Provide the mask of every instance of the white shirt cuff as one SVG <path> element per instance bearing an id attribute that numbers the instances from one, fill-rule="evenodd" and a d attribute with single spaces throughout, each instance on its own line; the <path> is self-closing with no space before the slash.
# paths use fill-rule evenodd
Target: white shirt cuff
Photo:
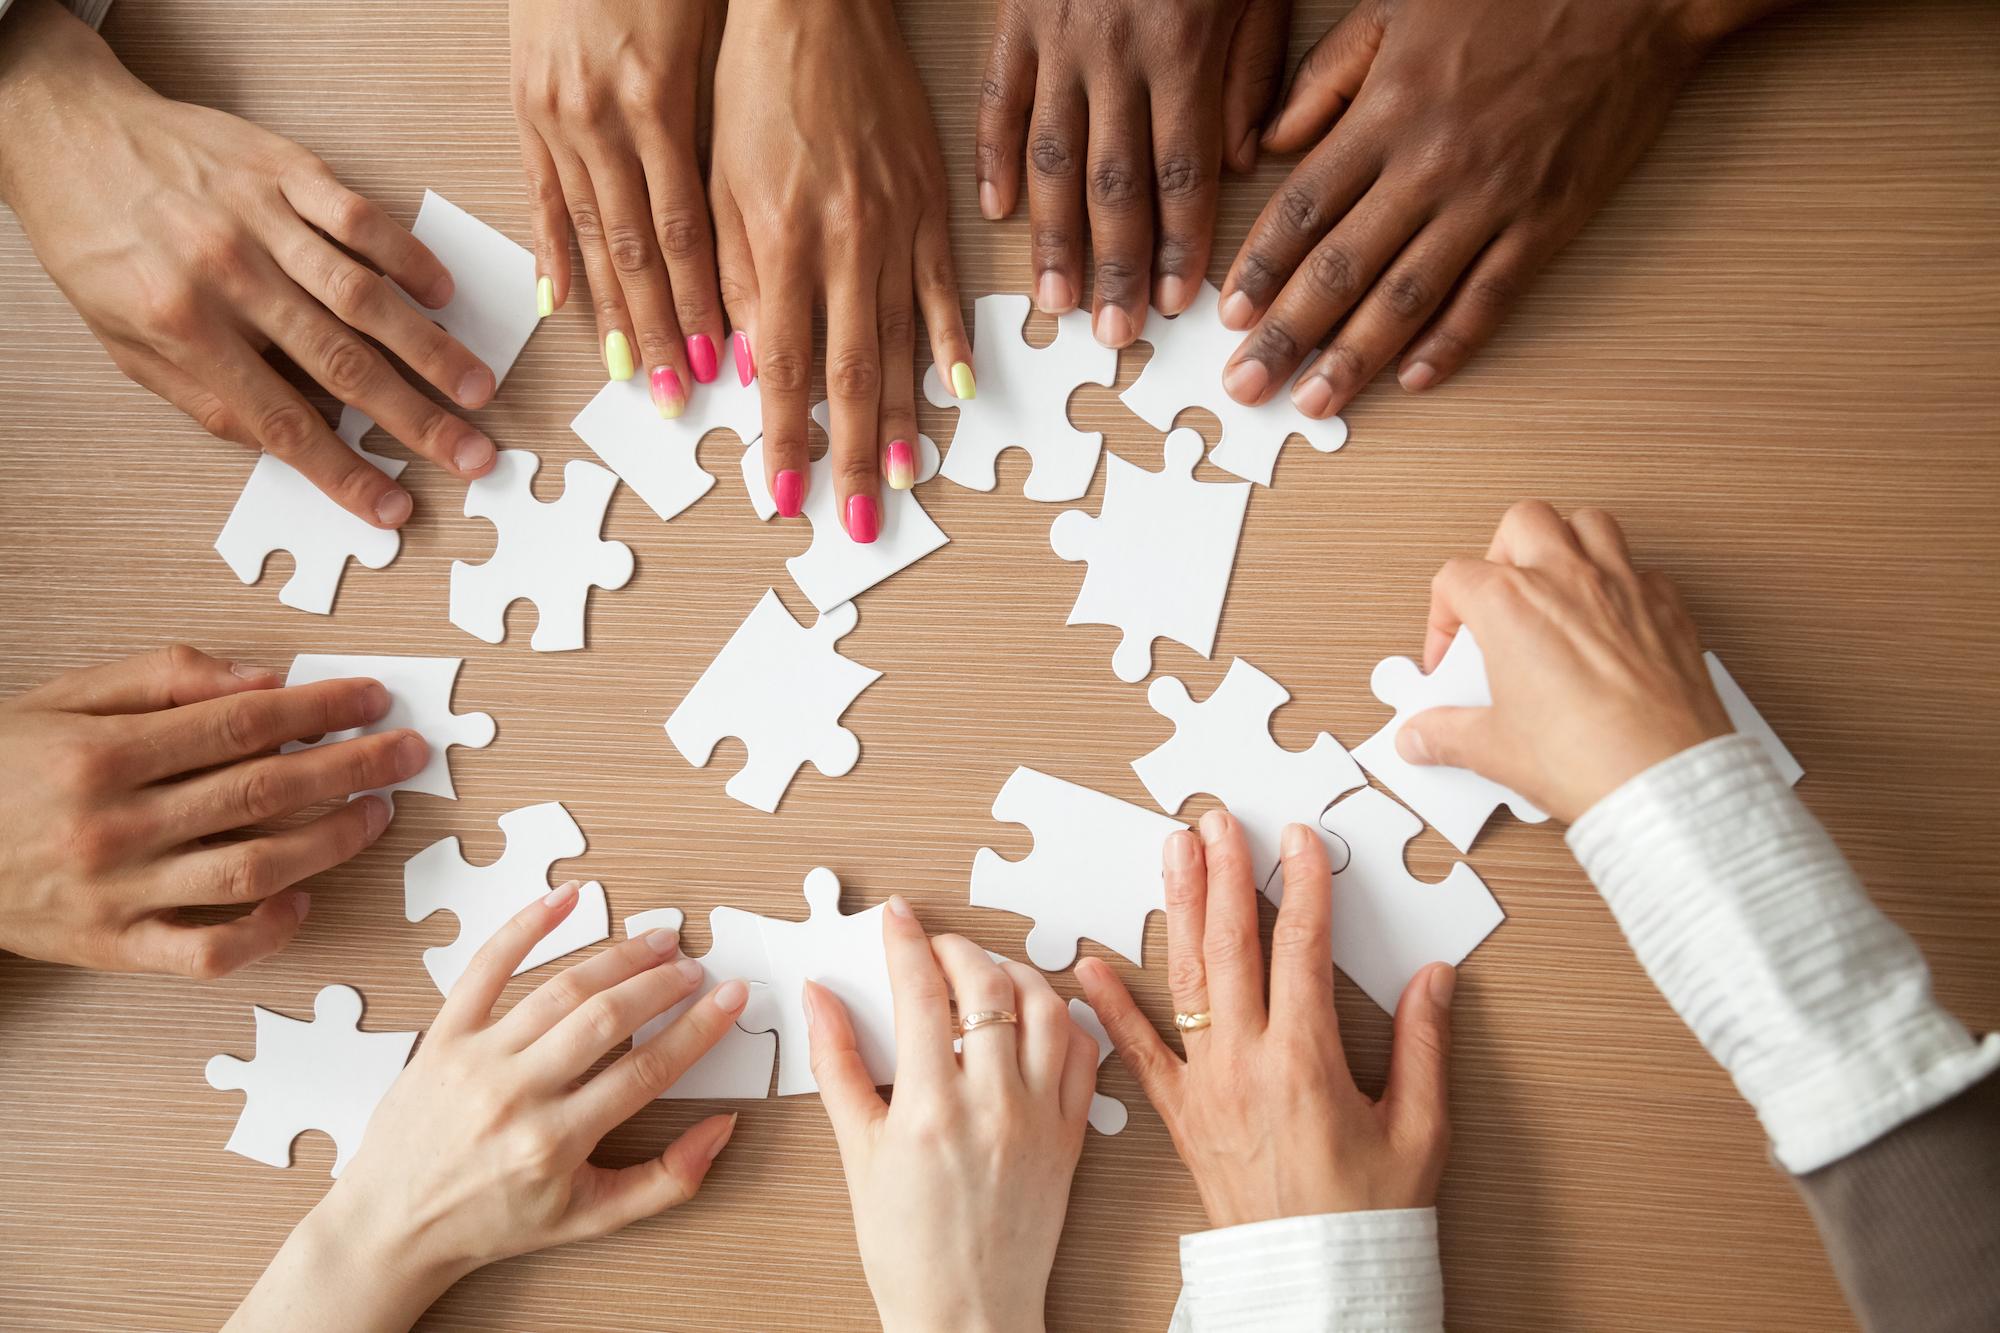
<path id="1" fill-rule="evenodd" d="M 1172 1325 L 1174 1333 L 1216 1333 L 1222 1329 L 1265 1333 L 1432 1333 L 1443 1328 L 1443 1298 L 1435 1208 L 1351 1212 L 1278 1219 L 1182 1236 L 1180 1244 L 1183 1287 Z"/>

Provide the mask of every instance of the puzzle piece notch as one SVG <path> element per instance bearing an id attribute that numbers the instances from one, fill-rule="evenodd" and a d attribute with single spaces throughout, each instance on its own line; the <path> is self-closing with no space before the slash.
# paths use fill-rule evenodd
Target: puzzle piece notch
<path id="1" fill-rule="evenodd" d="M 1051 528 L 1051 547 L 1063 560 L 1088 562 L 1085 579 L 1066 623 L 1111 625 L 1124 631 L 1112 661 L 1115 676 L 1132 684 L 1151 672 L 1153 640 L 1167 637 L 1206 657 L 1210 654 L 1234 562 L 1250 490 L 1247 482 L 1210 483 L 1193 480 L 1192 470 L 1203 454 L 1200 436 L 1191 430 L 1177 429 L 1165 438 L 1163 471 L 1151 474 L 1112 453 L 1107 463 L 1107 481 L 1099 516 L 1072 509 L 1058 516 Z"/>
<path id="2" fill-rule="evenodd" d="M 1185 408 L 1201 407 L 1216 417 L 1222 429 L 1209 459 L 1218 468 L 1261 485 L 1270 485 L 1277 457 L 1289 438 L 1297 434 L 1322 454 L 1338 450 L 1347 441 L 1347 425 L 1338 417 L 1314 419 L 1299 411 L 1283 387 L 1262 405 L 1253 407 L 1236 402 L 1222 386 L 1222 371 L 1246 335 L 1223 327 L 1219 314 L 1219 290 L 1204 281 L 1185 311 L 1170 318 L 1153 309 L 1138 337 L 1153 346 L 1153 355 L 1134 382 L 1121 396 L 1121 401 L 1157 430 L 1169 430 Z"/>
<path id="3" fill-rule="evenodd" d="M 1025 294 L 992 294 L 974 301 L 974 353 L 979 369 L 977 395 L 961 401 L 944 382 L 937 365 L 928 368 L 922 385 L 932 406 L 957 410 L 958 420 L 942 465 L 942 475 L 956 484 L 979 491 L 993 491 L 997 485 L 996 461 L 1002 452 L 1017 447 L 1028 454 L 1032 464 L 1022 492 L 1030 500 L 1053 502 L 1073 500 L 1087 493 L 1102 449 L 1102 432 L 1078 430 L 1069 420 L 1067 406 L 1075 390 L 1086 382 L 1109 387 L 1116 379 L 1118 351 L 1096 343 L 1085 311 L 1075 309 L 1056 318 L 1056 338 L 1046 347 L 1033 347 L 1022 334 L 1031 306 Z"/>
<path id="4" fill-rule="evenodd" d="M 1149 686 L 1148 704 L 1175 725 L 1174 737 L 1131 764 L 1142 784 L 1165 812 L 1177 812 L 1192 795 L 1205 791 L 1221 800 L 1246 833 L 1256 883 L 1267 883 L 1280 862 L 1282 831 L 1290 822 L 1318 828 L 1321 813 L 1341 794 L 1366 784 L 1361 769 L 1338 740 L 1322 730 L 1308 749 L 1294 752 L 1278 744 L 1270 730 L 1271 717 L 1292 697 L 1283 685 L 1244 659 L 1235 658 L 1219 687 L 1197 704 L 1178 677 L 1160 677 Z"/>
<path id="5" fill-rule="evenodd" d="M 564 469 L 565 489 L 558 501 L 544 504 L 532 495 L 532 480 L 540 466 L 540 457 L 527 450 L 501 450 L 493 471 L 467 485 L 464 515 L 491 520 L 499 534 L 493 556 L 482 564 L 454 561 L 450 578 L 450 620 L 483 641 L 497 644 L 505 638 L 505 613 L 515 600 L 527 599 L 535 604 L 540 619 L 530 642 L 534 651 L 565 651 L 583 648 L 585 610 L 590 588 L 620 589 L 631 577 L 635 561 L 629 545 L 600 538 L 604 512 L 619 481 L 613 472 L 583 460 L 570 460 Z"/>
<path id="6" fill-rule="evenodd" d="M 381 569 L 392 562 L 401 548 L 399 532 L 376 527 L 343 509 L 290 464 L 270 454 L 261 454 L 213 546 L 244 585 L 257 584 L 270 555 L 281 550 L 292 555 L 293 572 L 278 594 L 281 604 L 322 616 L 330 613 L 349 558 L 370 569 Z M 407 463 L 378 456 L 349 441 L 356 455 L 391 478 L 399 477 Z"/>
<path id="7" fill-rule="evenodd" d="M 1094 1090 L 1088 1116 L 1088 1123 L 1101 1134 L 1114 1135 L 1122 1132 L 1128 1122 L 1128 1109 L 1124 1103 Z M 1097 1067 L 1101 1070 L 1102 1065 L 1113 1049 L 1113 1045 L 1095 1009 L 1079 997 L 1068 1001 L 1069 1015 L 1095 1042 L 1098 1048 Z"/>
<path id="8" fill-rule="evenodd" d="M 550 891 L 549 870 L 555 862 L 581 856 L 587 847 L 582 831 L 559 801 L 510 810 L 497 821 L 507 841 L 501 857 L 484 867 L 469 864 L 455 835 L 433 843 L 404 863 L 405 918 L 415 923 L 443 910 L 457 916 L 461 930 L 453 943 L 424 950 L 424 966 L 441 994 L 448 996 L 480 947 L 520 910 Z M 609 913 L 602 885 L 594 881 L 581 885 L 576 906 L 560 924 L 532 948 L 512 975 L 516 975 L 609 937 Z"/>
<path id="9" fill-rule="evenodd" d="M 697 449 L 703 438 L 716 431 L 729 431 L 747 448 L 762 437 L 761 396 L 754 379 L 748 385 L 730 374 L 694 388 L 681 418 L 661 418 L 642 377 L 608 382 L 570 423 L 573 431 L 664 521 L 672 519 L 702 497 L 714 484 L 714 476 L 699 464 Z"/>
<path id="10" fill-rule="evenodd" d="M 853 1023 L 859 1052 L 876 1086 L 892 1085 L 895 1076 L 894 1011 L 883 938 L 884 904 L 848 916 L 840 913 L 841 884 L 833 871 L 820 866 L 809 873 L 803 885 L 811 916 L 804 922 L 762 917 L 779 1037 L 779 1096 L 789 1096 L 819 1090 L 810 1068 L 810 1048 L 802 1001 L 803 982 L 813 980 L 843 1002 Z"/>
<path id="11" fill-rule="evenodd" d="M 661 1015 L 641 1026 L 632 1037 L 634 1047 L 651 1040 L 725 980 L 745 980 L 750 997 L 736 1024 L 708 1052 L 659 1095 L 659 1099 L 748 1099 L 769 1097 L 776 1060 L 776 1006 L 762 975 L 769 969 L 759 917 L 736 909 L 718 906 L 710 914 L 711 948 L 699 961 L 705 976 L 695 991 Z M 628 939 L 662 927 L 680 932 L 685 919 L 680 909 L 662 908 L 627 916 L 623 925 Z"/>
<path id="12" fill-rule="evenodd" d="M 208 1060 L 203 1074 L 211 1088 L 245 1092 L 244 1106 L 226 1149 L 278 1169 L 290 1167 L 292 1141 L 310 1129 L 328 1134 L 337 1151 L 330 1173 L 337 1178 L 361 1141 L 369 1118 L 401 1071 L 419 1034 L 415 1032 L 361 1032 L 363 1001 L 357 990 L 344 985 L 329 985 L 315 995 L 313 1020 L 305 1023 L 260 1007 L 253 1007 L 256 1053 L 252 1061 L 221 1053 Z"/>
<path id="13" fill-rule="evenodd" d="M 1008 861 L 991 848 L 980 848 L 972 867 L 970 901 L 973 906 L 1022 914 L 1036 921 L 1025 942 L 1029 960 L 1045 971 L 1059 971 L 1074 962 L 1081 937 L 1096 940 L 1139 965 L 1148 915 L 1166 907 L 1160 865 L 1164 839 L 1186 825 L 1129 803 L 1026 767 L 1018 767 L 1008 778 L 991 807 L 995 820 L 1025 826 L 1034 836 L 1033 850 L 1019 861 Z"/>
<path id="14" fill-rule="evenodd" d="M 801 766 L 808 761 L 823 775 L 835 779 L 850 771 L 859 758 L 859 739 L 838 721 L 857 696 L 882 673 L 841 656 L 836 645 L 857 624 L 858 614 L 851 602 L 824 611 L 809 630 L 797 624 L 773 590 L 768 590 L 665 723 L 668 739 L 693 766 L 705 767 L 722 737 L 735 735 L 746 746 L 747 762 L 724 786 L 729 797 L 768 813 L 774 812 Z"/>
<path id="15" fill-rule="evenodd" d="M 295 657 L 287 678 L 287 687 L 345 678 L 373 678 L 388 691 L 391 701 L 389 713 L 374 723 L 333 733 L 309 743 L 291 742 L 282 747 L 285 754 L 367 735 L 406 729 L 418 731 L 430 749 L 426 764 L 415 776 L 390 786 L 353 795 L 379 795 L 393 804 L 393 792 L 405 790 L 456 800 L 447 751 L 452 744 L 484 749 L 497 733 L 494 718 L 486 712 L 452 713 L 451 700 L 463 659 L 384 656 L 301 654 Z"/>

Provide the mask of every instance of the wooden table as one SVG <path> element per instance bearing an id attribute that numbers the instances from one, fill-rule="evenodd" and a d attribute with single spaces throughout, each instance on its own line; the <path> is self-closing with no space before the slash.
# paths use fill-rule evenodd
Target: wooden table
<path id="1" fill-rule="evenodd" d="M 2000 19 L 1983 0 L 1813 5 L 1731 43 L 1699 74 L 1653 153 L 1460 381 L 1422 400 L 1380 383 L 1350 412 L 1351 444 L 1330 458 L 1293 444 L 1252 506 L 1214 661 L 1163 643 L 1155 663 L 1204 695 L 1240 653 L 1292 689 L 1274 734 L 1300 748 L 1321 728 L 1358 744 L 1385 716 L 1366 686 L 1375 660 L 1419 649 L 1428 575 L 1449 554 L 1479 550 L 1506 502 L 1528 495 L 1620 513 L 1643 560 L 1679 578 L 1709 638 L 1808 769 L 1801 793 L 1933 962 L 1940 997 L 1977 1029 L 2000 1026 L 1999 672 L 2000 490 Z M 378 1028 L 421 1028 L 438 1004 L 419 957 L 455 925 L 402 920 L 401 861 L 447 833 L 494 857 L 499 813 L 547 798 L 566 802 L 591 843 L 564 871 L 604 881 L 616 915 L 668 904 L 688 909 L 697 951 L 713 903 L 801 916 L 800 879 L 819 863 L 839 871 L 854 907 L 906 892 L 929 923 L 1018 954 L 1025 922 L 965 905 L 973 850 L 1027 851 L 1026 831 L 992 823 L 989 802 L 1017 763 L 1145 801 L 1128 762 L 1165 737 L 1165 723 L 1108 670 L 1113 631 L 1062 626 L 1081 571 L 1055 559 L 1012 459 L 994 496 L 933 484 L 923 498 L 953 544 L 868 596 L 849 654 L 887 672 L 846 715 L 866 753 L 848 778 L 801 777 L 774 818 L 723 797 L 739 749 L 693 771 L 666 744 L 659 724 L 764 586 L 805 610 L 779 564 L 801 535 L 749 519 L 725 437 L 701 451 L 719 486 L 669 526 L 621 491 L 606 526 L 639 554 L 632 584 L 591 600 L 588 652 L 533 655 L 526 607 L 499 648 L 478 643 L 446 621 L 447 562 L 487 554 L 493 530 L 458 516 L 457 487 L 428 465 L 409 470 L 420 508 L 391 570 L 351 570 L 329 620 L 278 606 L 286 558 L 243 588 L 209 548 L 250 464 L 120 377 L 40 270 L 10 218 L 0 226 L 0 688 L 175 639 L 282 668 L 297 651 L 464 654 L 458 704 L 497 716 L 496 744 L 454 756 L 459 802 L 407 796 L 381 845 L 315 885 L 314 919 L 288 952 L 218 984 L 95 975 L 8 958 L 0 967 L 0 1305 L 13 1328 L 199 1328 L 217 1325 L 325 1183 L 331 1145 L 308 1135 L 283 1173 L 222 1151 L 241 1102 L 203 1084 L 209 1054 L 250 1054 L 252 1003 L 304 1016 L 321 984 L 356 983 Z M 1851 1325 L 1809 1223 L 1733 1090 L 1651 989 L 1554 829 L 1499 820 L 1471 855 L 1510 918 L 1466 966 L 1456 1014 L 1454 1152 L 1440 1207 L 1454 1327 L 1823 1330 Z M 125 2 L 105 31 L 136 72 L 171 95 L 219 105 L 295 138 L 406 221 L 431 186 L 522 240 L 528 235 L 508 101 L 502 4 Z M 454 1289 L 427 1326 L 529 1330 L 866 1326 L 871 1319 L 830 1134 L 815 1098 L 745 1104 L 741 1130 L 696 1204 L 605 1241 L 494 1266 Z M 1054 1326 L 1162 1329 L 1177 1289 L 1175 1238 L 1204 1220 L 1159 1122 L 1114 1060 L 1101 1082 L 1134 1107 L 1126 1133 L 1088 1142 L 1050 1301 Z M 1026 285 L 1026 219 L 984 224 L 972 198 L 972 121 L 989 20 L 982 7 L 941 0 L 904 6 L 949 157 L 964 296 Z M 601 381 L 586 304 L 576 302 L 537 335 L 482 424 L 500 441 L 559 461 L 584 453 L 566 423 Z M 612 1138 L 607 1159 L 636 1160 L 710 1108 L 661 1102 Z M 1363 1084 L 1382 1077 L 1387 1020 L 1350 987 L 1340 1015 Z M 1283 164 L 1227 186 L 1213 275 L 1218 279 Z M 1094 387 L 1074 412 L 1135 460 L 1155 457 L 1158 437 Z M 1156 1019 L 1168 1015 L 1158 919 L 1137 984 Z M 1429 832 L 1411 850 L 1418 874 L 1442 874 L 1450 849 Z M 1295 56 L 1342 6 L 1301 4 Z M 1123 357 L 1121 389 L 1148 353 Z"/>

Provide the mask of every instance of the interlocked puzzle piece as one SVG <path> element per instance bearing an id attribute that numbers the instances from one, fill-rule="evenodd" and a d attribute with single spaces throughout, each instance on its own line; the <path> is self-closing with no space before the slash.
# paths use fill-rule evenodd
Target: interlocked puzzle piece
<path id="1" fill-rule="evenodd" d="M 375 723 L 330 734 L 308 744 L 292 742 L 282 748 L 288 753 L 366 735 L 405 729 L 417 730 L 430 749 L 425 768 L 403 782 L 354 796 L 373 794 L 393 801 L 393 792 L 406 790 L 456 800 L 447 751 L 452 744 L 481 749 L 491 743 L 496 729 L 492 715 L 482 712 L 458 714 L 451 711 L 451 698 L 462 659 L 383 656 L 301 654 L 295 658 L 287 678 L 288 687 L 341 678 L 372 678 L 384 686 L 391 698 L 390 712 Z"/>
<path id="2" fill-rule="evenodd" d="M 1313 419 L 1296 409 L 1284 388 L 1259 407 L 1237 403 L 1222 386 L 1222 370 L 1246 335 L 1224 328 L 1218 315 L 1219 291 L 1205 281 L 1188 307 L 1173 319 L 1152 311 L 1139 338 L 1153 345 L 1152 357 L 1120 399 L 1152 427 L 1165 431 L 1188 407 L 1201 407 L 1216 415 L 1222 430 L 1209 459 L 1220 469 L 1268 487 L 1279 452 L 1290 435 L 1300 435 L 1322 454 L 1337 450 L 1347 441 L 1347 427 L 1340 418 Z"/>
<path id="3" fill-rule="evenodd" d="M 853 1022 L 859 1052 L 876 1086 L 892 1085 L 895 1076 L 894 1011 L 883 940 L 883 904 L 849 916 L 839 913 L 840 882 L 831 869 L 813 868 L 803 885 L 811 916 L 805 923 L 762 917 L 763 931 L 780 1048 L 779 1096 L 818 1091 L 810 1066 L 810 1049 L 801 991 L 806 980 L 815 981 L 843 1002 Z"/>
<path id="4" fill-rule="evenodd" d="M 691 995 L 634 1032 L 633 1045 L 641 1045 L 675 1022 L 690 1007 L 726 980 L 741 979 L 748 985 L 750 998 L 737 1022 L 714 1047 L 659 1096 L 663 1099 L 743 1099 L 768 1097 L 776 1058 L 775 1016 L 771 992 L 763 979 L 768 969 L 761 918 L 737 909 L 719 906 L 710 914 L 711 948 L 699 961 L 704 969 L 704 980 Z M 680 909 L 666 908 L 643 912 L 624 919 L 625 934 L 630 938 L 657 928 L 681 930 L 684 919 Z"/>
<path id="5" fill-rule="evenodd" d="M 991 808 L 995 820 L 1027 826 L 1034 834 L 1034 850 L 1020 861 L 1007 861 L 991 848 L 979 849 L 972 867 L 970 901 L 973 906 L 1017 913 L 1036 920 L 1025 941 L 1029 960 L 1045 971 L 1061 970 L 1074 962 L 1080 938 L 1094 939 L 1140 965 L 1147 916 L 1165 907 L 1160 855 L 1166 837 L 1187 826 L 1135 805 L 1022 766 L 1007 779 Z"/>
<path id="6" fill-rule="evenodd" d="M 549 870 L 554 862 L 582 855 L 586 845 L 583 833 L 560 802 L 550 802 L 509 811 L 497 821 L 507 840 L 503 856 L 488 866 L 473 866 L 465 860 L 458 837 L 444 837 L 404 863 L 405 917 L 415 923 L 443 910 L 458 916 L 460 931 L 453 943 L 424 950 L 424 966 L 441 994 L 448 996 L 480 947 L 520 910 L 550 891 Z M 609 935 L 608 909 L 601 883 L 583 883 L 577 904 L 568 917 L 529 951 L 515 975 L 604 939 Z"/>
<path id="7" fill-rule="evenodd" d="M 730 430 L 746 448 L 762 435 L 760 394 L 754 379 L 747 386 L 732 373 L 694 387 L 682 417 L 667 420 L 658 415 L 643 377 L 608 382 L 571 423 L 572 430 L 663 520 L 670 520 L 707 493 L 715 479 L 697 460 L 697 446 L 711 431 Z"/>
<path id="8" fill-rule="evenodd" d="M 693 766 L 705 766 L 722 737 L 737 736 L 749 751 L 745 765 L 724 787 L 729 797 L 766 812 L 774 812 L 800 767 L 809 760 L 823 776 L 838 777 L 850 771 L 860 755 L 859 740 L 838 721 L 850 703 L 882 673 L 849 660 L 837 652 L 837 641 L 853 629 L 859 616 L 850 602 L 823 612 L 810 630 L 798 626 L 772 589 L 767 592 L 664 724 L 669 740 Z"/>
<path id="9" fill-rule="evenodd" d="M 1051 526 L 1051 546 L 1063 560 L 1089 562 L 1086 577 L 1066 624 L 1108 624 L 1124 631 L 1113 657 L 1113 671 L 1120 680 L 1136 683 L 1150 672 L 1154 638 L 1172 638 L 1206 658 L 1211 651 L 1233 565 L 1250 489 L 1249 483 L 1204 483 L 1190 475 L 1203 450 L 1199 435 L 1182 428 L 1165 437 L 1165 469 L 1152 474 L 1111 453 L 1100 514 L 1094 518 L 1080 510 L 1065 511 Z"/>
<path id="10" fill-rule="evenodd" d="M 1133 763 L 1135 773 L 1164 811 L 1176 812 L 1193 793 L 1208 792 L 1222 801 L 1246 832 L 1256 882 L 1266 885 L 1279 862 L 1282 832 L 1289 822 L 1318 828 L 1321 814 L 1342 793 L 1366 783 L 1361 770 L 1339 741 L 1323 731 L 1303 753 L 1286 750 L 1271 737 L 1270 716 L 1291 697 L 1282 685 L 1243 659 L 1234 659 L 1221 685 L 1203 703 L 1195 704 L 1182 681 L 1164 676 L 1150 686 L 1147 698 L 1153 709 L 1176 724 L 1173 738 Z"/>
<path id="11" fill-rule="evenodd" d="M 838 515 L 831 456 L 824 454 L 809 465 L 808 487 L 802 510 L 814 533 L 805 553 L 787 559 L 786 567 L 814 608 L 824 614 L 948 543 L 948 538 L 929 517 L 913 490 L 884 489 L 881 498 L 881 524 L 876 542 L 864 545 L 849 539 Z M 778 511 L 766 482 L 762 440 L 745 451 L 742 463 L 743 480 L 757 516 L 769 521 Z M 937 446 L 927 435 L 918 435 L 917 482 L 929 481 L 940 469 Z M 812 409 L 812 418 L 824 433 L 830 429 L 830 406 L 823 401 Z"/>
<path id="12" fill-rule="evenodd" d="M 1089 1124 L 1101 1134 L 1114 1135 L 1122 1132 L 1128 1121 L 1128 1110 L 1124 1102 L 1094 1091 L 1088 1115 Z M 1069 1016 L 1096 1042 L 1098 1049 L 1097 1061 L 1099 1069 L 1114 1047 L 1095 1009 L 1079 997 L 1069 1000 Z"/>
<path id="13" fill-rule="evenodd" d="M 293 1139 L 310 1129 L 324 1132 L 335 1142 L 336 1155 L 330 1174 L 337 1178 L 359 1145 L 369 1118 L 402 1069 L 418 1036 L 416 1032 L 363 1032 L 358 1027 L 364 1010 L 360 993 L 345 985 L 330 985 L 316 995 L 312 1022 L 299 1021 L 260 1007 L 253 1008 L 256 1054 L 250 1062 L 224 1053 L 210 1058 L 205 1068 L 205 1079 L 214 1089 L 244 1091 L 244 1107 L 226 1149 L 273 1167 L 289 1167 Z"/>
<path id="14" fill-rule="evenodd" d="M 1102 448 L 1102 432 L 1077 430 L 1068 420 L 1067 403 L 1075 389 L 1087 382 L 1109 387 L 1116 380 L 1117 350 L 1100 345 L 1091 334 L 1088 314 L 1078 308 L 1058 317 L 1055 341 L 1040 349 L 1028 344 L 1021 334 L 1031 306 L 1025 294 L 991 294 L 975 301 L 974 348 L 979 368 L 977 397 L 960 401 L 945 384 L 935 364 L 925 372 L 924 393 L 933 406 L 958 410 L 958 423 L 944 459 L 942 475 L 958 485 L 991 492 L 997 484 L 996 459 L 1011 446 L 1023 449 L 1033 461 L 1023 495 L 1037 501 L 1069 501 L 1086 494 Z"/>
<path id="15" fill-rule="evenodd" d="M 501 450 L 493 471 L 467 485 L 464 515 L 492 520 L 499 534 L 494 555 L 483 564 L 454 561 L 450 578 L 450 620 L 485 642 L 500 643 L 505 635 L 505 610 L 523 597 L 535 603 L 540 617 L 530 644 L 535 651 L 563 651 L 583 648 L 585 607 L 591 586 L 617 590 L 630 579 L 635 564 L 629 545 L 600 538 L 605 509 L 619 481 L 612 472 L 582 460 L 571 460 L 564 469 L 565 491 L 559 500 L 545 505 L 534 497 L 530 487 L 541 460 L 530 451 Z"/>
<path id="16" fill-rule="evenodd" d="M 1443 881 L 1429 884 L 1408 874 L 1404 848 L 1423 828 L 1422 821 L 1380 791 L 1368 787 L 1326 810 L 1320 825 L 1340 840 L 1345 857 L 1332 876 L 1332 957 L 1335 964 L 1383 1009 L 1393 1014 L 1404 988 L 1420 969 L 1433 962 L 1459 963 L 1502 922 L 1504 914 L 1478 875 L 1466 863 L 1456 863 Z M 1273 898 L 1282 898 L 1282 883 L 1273 883 Z"/>

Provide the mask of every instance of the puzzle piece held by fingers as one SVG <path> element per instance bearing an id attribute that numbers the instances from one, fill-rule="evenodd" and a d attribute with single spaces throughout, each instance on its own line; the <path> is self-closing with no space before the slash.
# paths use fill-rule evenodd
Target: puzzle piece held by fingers
<path id="1" fill-rule="evenodd" d="M 391 696 L 390 712 L 374 723 L 333 733 L 309 743 L 290 742 L 281 748 L 287 753 L 379 733 L 408 729 L 415 730 L 430 748 L 427 763 L 417 774 L 392 786 L 353 794 L 381 796 L 393 804 L 393 792 L 410 791 L 456 800 L 447 751 L 452 744 L 482 749 L 495 738 L 495 721 L 489 713 L 455 713 L 450 709 L 454 682 L 464 659 L 415 657 L 301 654 L 295 657 L 285 684 L 290 687 L 343 678 L 374 678 Z"/>
<path id="2" fill-rule="evenodd" d="M 718 906 L 710 914 L 711 948 L 699 961 L 705 976 L 695 991 L 661 1015 L 641 1026 L 631 1038 L 635 1047 L 651 1040 L 725 980 L 738 979 L 747 983 L 750 998 L 734 1026 L 710 1050 L 659 1095 L 659 1099 L 744 1099 L 768 1097 L 776 1058 L 774 998 L 765 982 L 768 966 L 760 917 L 737 909 Z M 664 908 L 639 913 L 624 920 L 625 935 L 632 938 L 658 928 L 680 931 L 685 920 L 680 909 Z"/>
<path id="3" fill-rule="evenodd" d="M 859 1052 L 876 1087 L 891 1085 L 895 1076 L 894 1011 L 883 936 L 884 903 L 850 916 L 840 913 L 841 885 L 834 871 L 821 866 L 810 872 L 803 885 L 811 916 L 804 922 L 761 917 L 781 1050 L 778 1094 L 785 1097 L 819 1090 L 811 1069 L 809 1040 L 802 999 L 804 981 L 813 980 L 842 1001 L 852 1022 Z"/>
<path id="4" fill-rule="evenodd" d="M 754 379 L 745 384 L 737 375 L 722 375 L 707 384 L 693 386 L 681 417 L 661 418 L 643 377 L 609 381 L 571 422 L 571 429 L 664 521 L 672 519 L 704 495 L 714 485 L 714 478 L 697 460 L 697 446 L 711 431 L 728 430 L 747 448 L 760 438 L 762 431 L 760 392 Z"/>
<path id="5" fill-rule="evenodd" d="M 1094 1091 L 1088 1117 L 1089 1124 L 1100 1133 L 1108 1136 L 1120 1133 L 1128 1123 L 1128 1109 L 1124 1103 L 1099 1092 Z M 1114 1047 L 1095 1009 L 1079 997 L 1069 1000 L 1069 1015 L 1095 1042 L 1098 1048 L 1097 1063 L 1099 1069 Z"/>

